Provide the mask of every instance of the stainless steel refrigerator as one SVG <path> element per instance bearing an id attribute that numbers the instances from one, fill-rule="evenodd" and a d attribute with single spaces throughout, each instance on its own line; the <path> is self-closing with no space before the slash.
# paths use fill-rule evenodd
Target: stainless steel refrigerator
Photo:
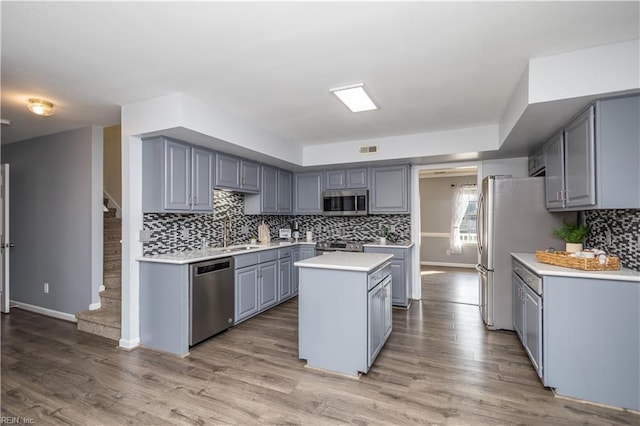
<path id="1" fill-rule="evenodd" d="M 545 209 L 544 177 L 514 178 L 506 176 L 488 176 L 483 179 L 481 193 L 478 199 L 477 227 L 479 262 L 477 266 L 480 276 L 480 312 L 485 323 L 489 329 L 500 329 L 513 330 L 512 305 L 512 285 L 511 252 L 526 252 L 531 253 L 551 247 L 564 251 L 565 243 L 553 236 L 553 230 L 561 225 L 563 218 L 575 219 L 576 213 L 550 213 Z"/>

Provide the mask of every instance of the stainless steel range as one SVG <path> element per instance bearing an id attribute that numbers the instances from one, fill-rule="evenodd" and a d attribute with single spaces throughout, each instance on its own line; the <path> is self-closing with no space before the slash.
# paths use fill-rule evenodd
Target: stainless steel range
<path id="1" fill-rule="evenodd" d="M 320 241 L 316 243 L 316 252 L 319 254 L 327 252 L 343 251 L 348 252 L 363 252 L 365 241 L 350 241 L 335 239 L 331 239 L 333 240 Z"/>

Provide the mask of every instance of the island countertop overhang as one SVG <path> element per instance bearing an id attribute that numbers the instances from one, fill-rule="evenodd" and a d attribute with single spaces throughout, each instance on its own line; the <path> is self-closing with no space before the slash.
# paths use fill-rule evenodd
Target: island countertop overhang
<path id="1" fill-rule="evenodd" d="M 295 266 L 303 268 L 327 269 L 362 272 L 371 272 L 388 261 L 393 258 L 393 254 L 379 253 L 332 252 L 293 263 Z"/>

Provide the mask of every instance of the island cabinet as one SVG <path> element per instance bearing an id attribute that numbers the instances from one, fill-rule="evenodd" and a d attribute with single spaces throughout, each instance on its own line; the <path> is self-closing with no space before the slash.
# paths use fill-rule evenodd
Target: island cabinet
<path id="1" fill-rule="evenodd" d="M 369 195 L 369 210 L 371 214 L 406 214 L 410 213 L 410 207 L 409 198 L 410 194 L 409 175 L 410 167 L 404 164 L 399 166 L 377 167 L 373 167 L 369 169 L 370 194 Z"/>
<path id="2" fill-rule="evenodd" d="M 213 198 L 214 152 L 176 140 L 164 137 L 156 137 L 142 140 L 142 179 L 143 183 L 142 202 L 143 212 L 155 213 L 174 212 L 184 213 L 213 211 Z"/>
<path id="3" fill-rule="evenodd" d="M 225 154 L 216 153 L 216 167 L 215 188 L 228 189 L 241 192 L 258 192 L 260 188 L 259 182 L 260 174 L 260 165 L 256 163 Z"/>
<path id="4" fill-rule="evenodd" d="M 640 128 L 637 123 L 640 115 L 640 95 L 599 100 L 590 106 L 565 127 L 562 133 L 557 135 L 544 145 L 544 153 L 546 194 L 546 205 L 549 210 L 619 209 L 640 209 L 640 169 L 637 164 L 640 153 Z"/>
<path id="5" fill-rule="evenodd" d="M 392 255 L 377 253 L 344 253 L 336 252 L 296 262 L 295 266 L 300 267 L 300 277 L 298 303 L 299 358 L 306 360 L 308 366 L 332 371 L 352 376 L 368 372 L 391 333 L 391 300 L 390 295 L 391 275 L 388 261 Z"/>
<path id="6" fill-rule="evenodd" d="M 278 303 L 289 299 L 292 295 L 292 248 L 283 248 L 278 250 L 278 270 L 279 274 L 278 285 Z"/>
<path id="7" fill-rule="evenodd" d="M 392 304 L 397 306 L 408 307 L 411 300 L 409 296 L 412 285 L 412 255 L 411 257 L 412 246 L 406 247 L 401 247 L 374 245 L 365 245 L 364 251 L 374 253 L 387 253 L 394 256 L 390 261 L 392 277 Z"/>
<path id="8" fill-rule="evenodd" d="M 298 173 L 294 175 L 294 214 L 312 214 L 317 215 L 323 213 L 322 194 L 322 173 L 317 172 L 311 173 Z"/>
<path id="9" fill-rule="evenodd" d="M 514 253 L 514 277 L 519 263 L 542 281 L 538 291 L 534 291 L 536 279 L 525 279 L 514 281 L 514 294 L 519 291 L 520 297 L 515 296 L 514 320 L 516 330 L 523 341 L 523 345 L 544 385 L 553 388 L 558 395 L 640 411 L 640 273 L 623 268 L 618 271 L 597 272 L 576 270 L 538 263 L 533 254 Z"/>
<path id="10" fill-rule="evenodd" d="M 278 250 L 274 249 L 265 251 L 235 256 L 235 312 L 234 323 L 237 324 L 273 306 L 278 302 L 279 285 Z"/>
<path id="11" fill-rule="evenodd" d="M 293 177 L 293 173 L 268 166 L 261 166 L 261 180 L 260 193 L 255 195 L 245 195 L 245 214 L 289 214 L 293 212 L 293 199 L 292 195 Z"/>

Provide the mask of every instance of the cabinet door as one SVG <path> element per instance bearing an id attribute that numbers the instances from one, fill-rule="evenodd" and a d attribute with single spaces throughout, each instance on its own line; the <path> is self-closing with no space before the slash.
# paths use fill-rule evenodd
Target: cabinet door
<path id="1" fill-rule="evenodd" d="M 260 188 L 259 183 L 260 168 L 259 164 L 243 160 L 241 162 L 241 179 L 240 184 L 242 189 L 248 191 L 253 191 L 257 192 Z"/>
<path id="2" fill-rule="evenodd" d="M 283 170 L 278 170 L 278 188 L 277 192 L 278 196 L 278 212 L 285 213 L 293 213 L 292 192 L 292 185 L 293 179 L 291 173 Z"/>
<path id="3" fill-rule="evenodd" d="M 194 147 L 192 149 L 192 176 L 191 195 L 192 209 L 196 211 L 209 211 L 213 209 L 213 199 L 214 159 L 214 152 Z"/>
<path id="4" fill-rule="evenodd" d="M 298 295 L 299 283 L 299 267 L 293 265 L 297 262 L 302 259 L 302 253 L 300 247 L 292 249 L 292 291 L 291 289 L 292 296 Z"/>
<path id="5" fill-rule="evenodd" d="M 325 190 L 329 190 L 342 189 L 346 188 L 346 175 L 345 170 L 332 170 L 324 172 L 324 186 Z"/>
<path id="6" fill-rule="evenodd" d="M 368 293 L 368 347 L 368 366 L 371 366 L 373 361 L 382 347 L 383 341 L 383 336 L 382 331 L 384 319 L 384 312 L 382 300 L 382 292 L 383 288 L 380 285 Z"/>
<path id="7" fill-rule="evenodd" d="M 524 346 L 523 327 L 523 323 L 524 319 L 523 308 L 522 285 L 519 280 L 514 274 L 512 281 L 512 300 L 513 322 L 514 328 L 520 340 Z"/>
<path id="8" fill-rule="evenodd" d="M 259 300 L 258 309 L 262 310 L 275 304 L 278 299 L 278 270 L 276 261 L 266 262 L 258 266 L 259 274 Z"/>
<path id="9" fill-rule="evenodd" d="M 236 270 L 235 275 L 235 324 L 237 324 L 243 320 L 255 314 L 258 310 L 258 266 L 254 266 Z"/>
<path id="10" fill-rule="evenodd" d="M 291 296 L 292 290 L 291 286 L 292 284 L 292 273 L 291 266 L 292 268 L 291 258 L 287 258 L 278 260 L 279 270 L 279 288 L 278 301 L 282 301 L 287 299 Z"/>
<path id="11" fill-rule="evenodd" d="M 382 307 L 384 313 L 383 320 L 382 333 L 383 337 L 382 341 L 385 342 L 391 333 L 392 329 L 392 303 L 391 296 L 392 288 L 392 284 L 393 283 L 389 282 L 384 285 L 383 290 Z"/>
<path id="12" fill-rule="evenodd" d="M 295 214 L 321 214 L 323 210 L 322 201 L 322 173 L 305 173 L 303 174 L 296 174 L 294 177 L 294 194 Z"/>
<path id="13" fill-rule="evenodd" d="M 368 173 L 366 167 L 361 169 L 354 169 L 346 170 L 346 187 L 350 189 L 367 188 L 367 184 L 368 180 L 367 177 Z"/>
<path id="14" fill-rule="evenodd" d="M 569 125 L 564 131 L 565 157 L 565 173 L 566 207 L 578 207 L 595 205 L 596 201 L 595 194 L 594 119 L 594 107 L 592 106 Z"/>
<path id="15" fill-rule="evenodd" d="M 392 303 L 405 306 L 407 303 L 407 289 L 405 271 L 405 261 L 403 260 L 392 259 L 390 262 L 391 263 L 392 285 L 391 283 L 392 295 Z"/>
<path id="16" fill-rule="evenodd" d="M 216 156 L 216 173 L 215 186 L 220 187 L 234 189 L 240 188 L 240 160 L 237 158 L 218 153 Z"/>
<path id="17" fill-rule="evenodd" d="M 164 209 L 169 210 L 191 210 L 190 195 L 191 160 L 190 151 L 190 146 L 188 145 L 165 139 L 164 145 L 165 157 L 165 177 L 164 188 L 165 192 L 164 203 Z"/>
<path id="18" fill-rule="evenodd" d="M 564 207 L 563 195 L 564 185 L 564 146 L 563 135 L 559 134 L 544 145 L 545 179 L 545 197 L 547 209 L 556 209 Z"/>
<path id="19" fill-rule="evenodd" d="M 524 309 L 524 327 L 523 332 L 525 344 L 525 348 L 540 378 L 542 376 L 542 299 L 532 290 L 527 285 L 523 285 Z"/>
<path id="20" fill-rule="evenodd" d="M 409 213 L 409 166 L 395 166 L 393 167 L 370 168 L 371 187 L 370 194 L 370 213 L 374 214 L 397 213 Z"/>
<path id="21" fill-rule="evenodd" d="M 278 170 L 267 166 L 262 166 L 262 187 L 260 196 L 261 198 L 261 213 L 278 213 Z"/>

